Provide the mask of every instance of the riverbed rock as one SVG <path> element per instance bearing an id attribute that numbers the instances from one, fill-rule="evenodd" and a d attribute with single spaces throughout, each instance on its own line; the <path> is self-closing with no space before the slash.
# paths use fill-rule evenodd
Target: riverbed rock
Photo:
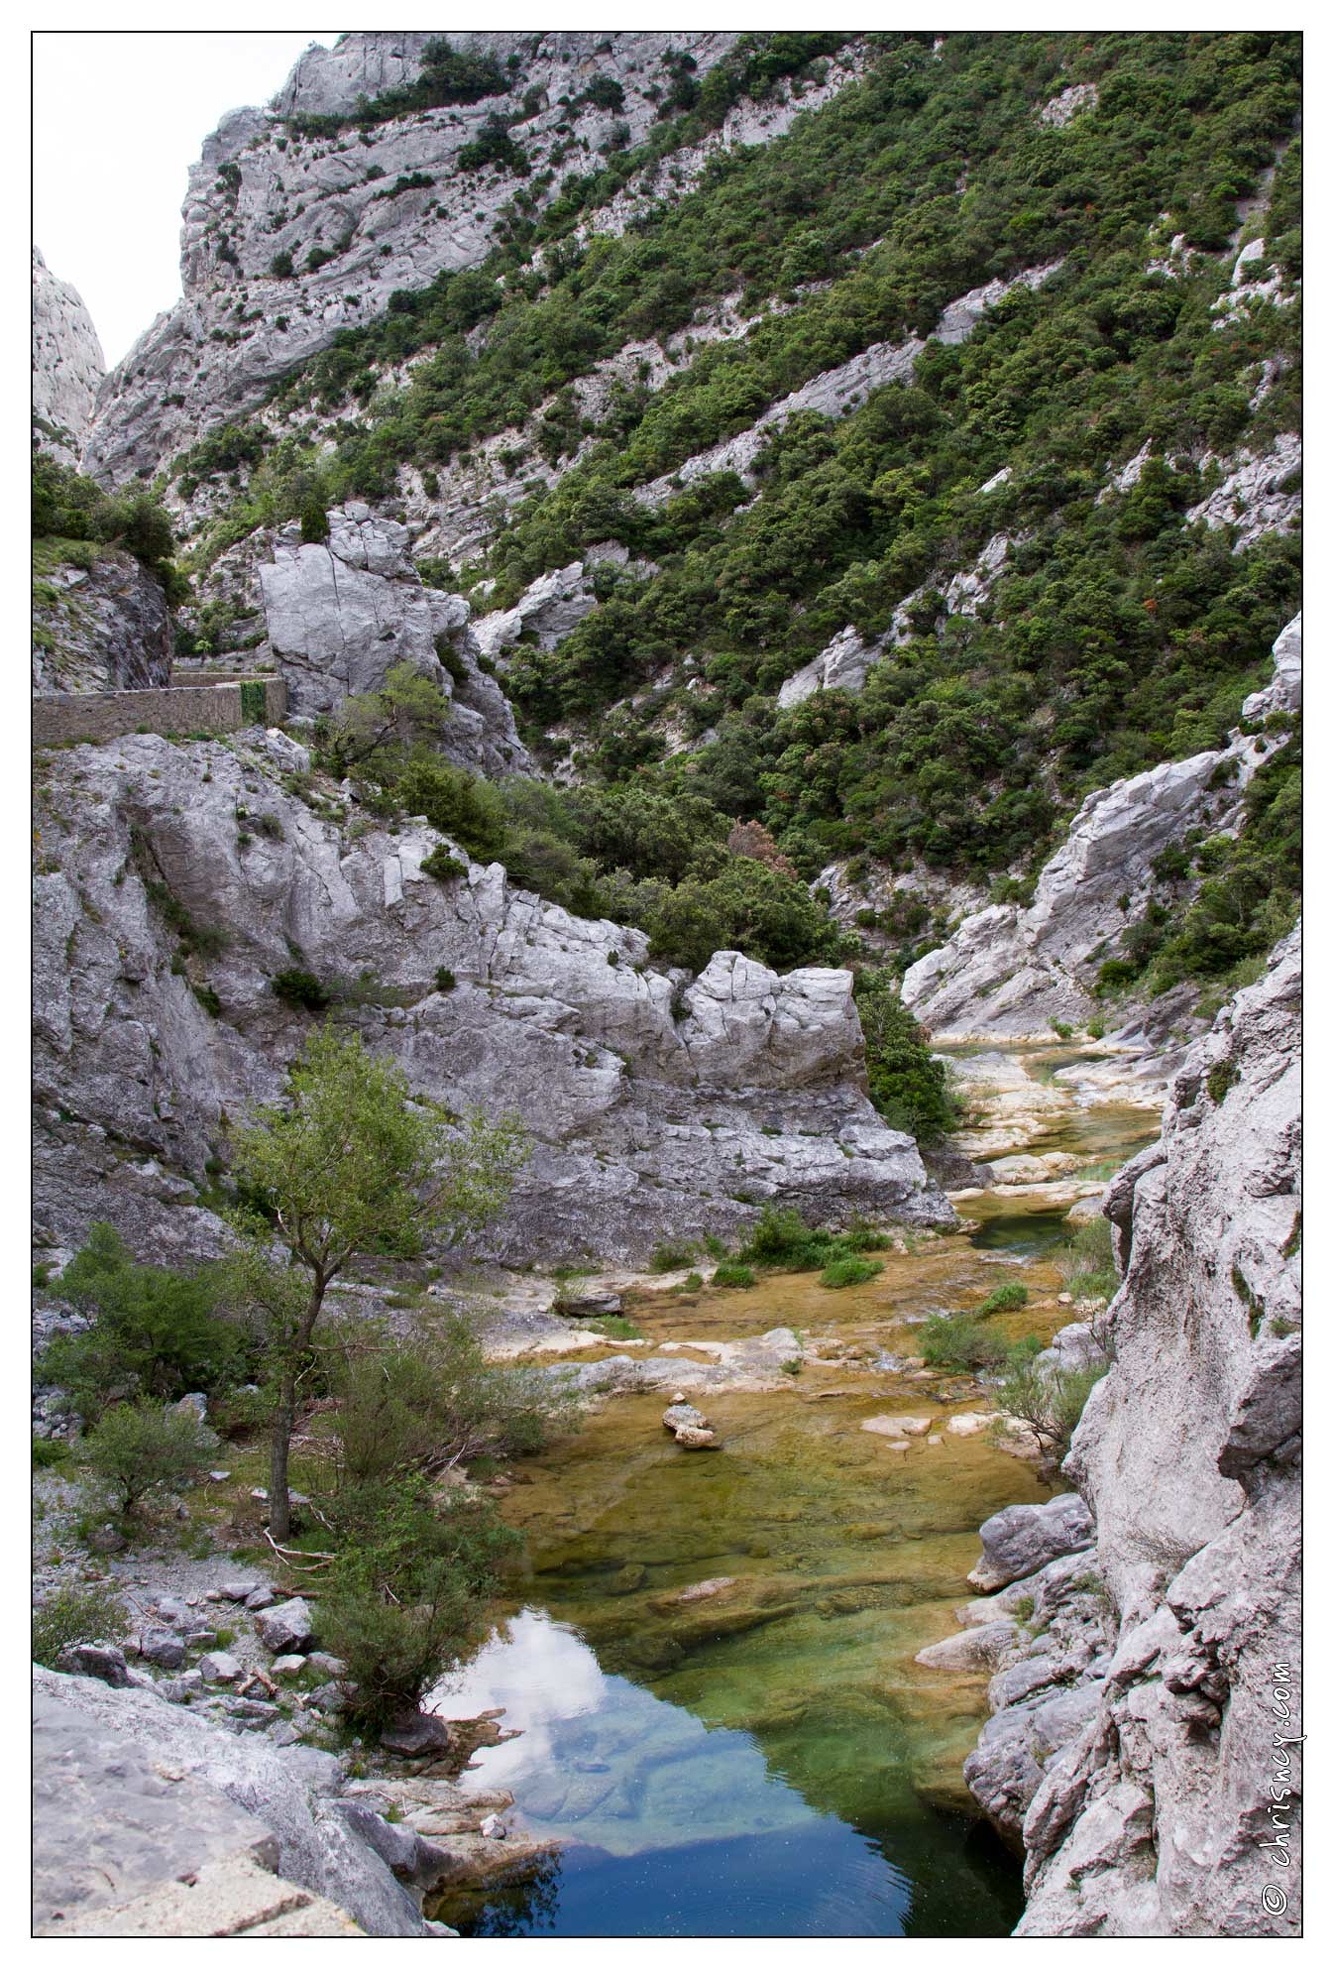
<path id="1" fill-rule="evenodd" d="M 990 1591 L 1032 1574 L 1052 1559 L 1089 1547 L 1093 1539 L 1093 1521 L 1087 1506 L 1077 1491 L 1058 1496 L 1045 1505 L 1012 1505 L 993 1515 L 979 1529 L 984 1554 L 967 1579 L 980 1592 Z"/>
<path id="2" fill-rule="evenodd" d="M 408 1711 L 395 1718 L 380 1733 L 380 1747 L 390 1754 L 408 1758 L 436 1755 L 450 1747 L 451 1734 L 444 1720 L 435 1714 L 418 1711 Z"/>
<path id="3" fill-rule="evenodd" d="M 664 1412 L 662 1419 L 663 1427 L 676 1434 L 682 1428 L 706 1429 L 710 1426 L 703 1413 L 687 1402 L 674 1400 Z"/>
<path id="4" fill-rule="evenodd" d="M 426 1932 L 416 1905 L 377 1855 L 360 1840 L 331 1805 L 342 1779 L 336 1758 L 303 1746 L 282 1750 L 260 1737 L 221 1728 L 197 1712 L 162 1700 L 154 1690 L 107 1688 L 95 1680 L 33 1669 L 40 1774 L 35 1814 L 39 1889 L 51 1911 L 66 1903 L 89 1909 L 117 1901 L 244 1849 L 276 1868 L 280 1877 L 332 1902 L 369 1934 L 404 1936 Z"/>
<path id="5" fill-rule="evenodd" d="M 873 1416 L 862 1421 L 860 1427 L 863 1431 L 891 1438 L 924 1437 L 930 1432 L 932 1424 L 929 1418 L 913 1416 Z"/>
<path id="6" fill-rule="evenodd" d="M 722 1445 L 714 1431 L 710 1428 L 684 1425 L 675 1431 L 676 1444 L 686 1450 L 720 1450 Z"/>
<path id="7" fill-rule="evenodd" d="M 980 1625 L 973 1625 L 919 1651 L 914 1658 L 918 1665 L 960 1673 L 992 1668 L 1013 1643 L 1017 1629 L 1013 1620 L 999 1620 Z"/>

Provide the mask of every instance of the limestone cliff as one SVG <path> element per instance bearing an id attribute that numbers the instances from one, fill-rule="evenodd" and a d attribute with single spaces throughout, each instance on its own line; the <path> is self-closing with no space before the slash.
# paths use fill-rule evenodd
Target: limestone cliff
<path id="1" fill-rule="evenodd" d="M 333 51 L 312 46 L 269 108 L 232 112 L 205 142 L 182 213 L 182 302 L 157 320 L 104 382 L 85 468 L 116 483 L 157 469 L 209 429 L 257 408 L 271 385 L 331 343 L 341 328 L 360 326 L 386 311 L 393 291 L 423 287 L 442 271 L 478 266 L 492 245 L 517 183 L 504 168 L 459 169 L 458 156 L 496 115 L 504 118 L 535 172 L 529 196 L 538 211 L 554 201 L 596 150 L 642 143 L 657 114 L 663 56 L 687 62 L 703 78 L 734 46 L 736 33 L 458 33 L 454 46 L 495 60 L 498 85 L 477 100 L 398 116 L 367 129 L 356 143 L 338 130 L 305 135 L 295 118 L 352 118 L 360 101 L 416 81 L 430 36 L 422 32 L 343 35 Z M 856 71 L 837 67 L 825 90 L 735 110 L 721 130 L 680 160 L 674 191 L 699 174 L 710 155 L 733 144 L 767 142 Z M 619 231 L 651 201 L 652 185 L 630 185 L 613 209 L 592 216 L 588 229 Z M 596 78 L 617 88 L 601 97 L 587 94 Z"/>
<path id="2" fill-rule="evenodd" d="M 664 1237 L 736 1229 L 773 1197 L 835 1221 L 860 1212 L 926 1224 L 953 1221 L 909 1137 L 886 1128 L 866 1097 L 861 1033 L 847 971 L 806 968 L 781 977 L 734 952 L 718 952 L 698 979 L 649 967 L 644 933 L 576 918 L 510 885 L 499 864 L 439 882 L 421 864 L 441 838 L 419 820 L 396 830 L 318 792 L 303 800 L 308 755 L 285 735 L 254 732 L 230 745 L 136 737 L 48 756 L 41 785 L 37 933 L 38 1218 L 53 1243 L 78 1243 L 95 1217 L 116 1220 L 137 1248 L 177 1254 L 211 1247 L 219 1226 L 198 1203 L 211 1157 L 226 1155 L 225 1118 L 277 1093 L 308 1022 L 273 995 L 272 979 L 295 966 L 318 976 L 342 1016 L 405 1066 L 412 1084 L 444 1102 L 518 1111 L 534 1136 L 535 1156 L 490 1247 L 510 1259 L 643 1258 Z"/>
<path id="3" fill-rule="evenodd" d="M 1041 871 L 1030 907 L 996 903 L 966 917 L 948 942 L 921 958 L 905 974 L 902 996 L 918 1018 L 940 1039 L 1041 1038 L 1055 1020 L 1083 1026 L 1102 1009 L 1093 995 L 1100 961 L 1114 949 L 1124 927 L 1153 900 L 1159 857 L 1191 834 L 1234 835 L 1242 826 L 1241 794 L 1283 734 L 1257 733 L 1233 732 L 1226 746 L 1169 762 L 1089 795 L 1072 821 L 1066 840 Z M 1301 704 L 1301 614 L 1284 628 L 1274 645 L 1275 679 L 1245 701 L 1247 723 L 1297 711 Z M 1158 1038 L 1182 1008 L 1174 1000 L 1165 1019 L 1157 1007 Z"/>
<path id="4" fill-rule="evenodd" d="M 93 413 L 97 392 L 106 370 L 98 334 L 78 292 L 50 272 L 38 248 L 32 247 L 33 378 L 32 408 L 36 441 L 63 465 L 76 466 Z"/>
<path id="5" fill-rule="evenodd" d="M 1107 1198 L 1124 1279 L 1108 1313 L 1114 1364 L 1093 1390 L 1065 1465 L 1095 1518 L 1093 1550 L 1050 1562 L 998 1596 L 1025 1629 L 990 1687 L 994 1715 L 965 1771 L 975 1792 L 1003 1830 L 1023 1840 L 1029 1901 L 1021 1935 L 1287 1935 L 1299 1931 L 1300 1685 L 1299 1654 L 1300 1271 L 1299 1126 L 1300 948 L 1296 934 L 1277 949 L 1265 978 L 1235 998 L 1191 1051 L 1173 1086 L 1160 1141 L 1125 1167 Z"/>

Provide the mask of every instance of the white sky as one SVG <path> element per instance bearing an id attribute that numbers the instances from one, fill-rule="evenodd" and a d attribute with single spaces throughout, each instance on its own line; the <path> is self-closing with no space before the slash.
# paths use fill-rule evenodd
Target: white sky
<path id="1" fill-rule="evenodd" d="M 98 330 L 108 367 L 115 364 L 157 315 L 180 298 L 179 253 L 180 209 L 204 139 L 228 110 L 267 102 L 312 39 L 331 46 L 337 31 L 304 32 L 40 32 L 33 39 L 34 239 L 52 272 L 77 288 Z"/>

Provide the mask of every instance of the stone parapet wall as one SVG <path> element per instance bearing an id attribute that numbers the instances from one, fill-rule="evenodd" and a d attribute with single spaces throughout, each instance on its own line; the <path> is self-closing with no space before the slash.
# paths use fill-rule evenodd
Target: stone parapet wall
<path id="1" fill-rule="evenodd" d="M 34 748 L 89 740 L 98 741 L 144 730 L 166 736 L 235 731 L 252 724 L 276 725 L 286 713 L 287 687 L 279 677 L 249 682 L 179 688 L 155 688 L 100 694 L 60 693 L 33 699 L 32 741 Z M 257 702 L 262 690 L 263 704 Z"/>

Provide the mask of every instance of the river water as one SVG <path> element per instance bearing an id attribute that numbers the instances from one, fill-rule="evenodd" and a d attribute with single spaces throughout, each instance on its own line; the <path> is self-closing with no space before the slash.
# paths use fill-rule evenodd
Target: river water
<path id="1" fill-rule="evenodd" d="M 807 1346 L 805 1366 L 776 1390 L 693 1395 L 725 1443 L 722 1453 L 684 1453 L 661 1426 L 662 1393 L 610 1398 L 583 1431 L 524 1464 L 503 1513 L 525 1535 L 525 1574 L 505 1617 L 471 1665 L 439 1688 L 431 1706 L 460 1717 L 502 1707 L 509 1740 L 479 1751 L 464 1783 L 513 1793 L 515 1820 L 562 1849 L 505 1886 L 445 1896 L 431 1911 L 472 1935 L 884 1937 L 1006 1935 L 1023 1909 L 1019 1865 L 975 1816 L 960 1770 L 986 1712 L 986 1674 L 946 1674 L 917 1666 L 916 1651 L 956 1631 L 981 1521 L 1003 1505 L 1048 1497 L 1031 1466 L 979 1435 L 950 1435 L 948 1418 L 987 1404 L 969 1379 L 901 1369 L 923 1317 L 976 1306 L 1001 1281 L 1022 1279 L 1030 1302 L 993 1324 L 1008 1337 L 1052 1332 L 1072 1315 L 1056 1301 L 1065 1284 L 1053 1261 L 1067 1204 L 1032 1187 L 963 1201 L 974 1228 L 881 1254 L 884 1270 L 865 1286 L 830 1292 L 812 1275 L 780 1275 L 751 1290 L 647 1295 L 628 1308 L 653 1349 L 694 1339 L 732 1340 L 791 1326 Z M 1008 1054 L 1038 1089 L 1061 1089 L 1059 1109 L 1041 1096 L 1022 1146 L 1052 1142 L 1100 1175 L 1157 1132 L 1153 1112 L 1053 1082 L 1051 1054 Z M 925 1415 L 932 1430 L 902 1451 L 860 1425 L 871 1415 Z"/>

